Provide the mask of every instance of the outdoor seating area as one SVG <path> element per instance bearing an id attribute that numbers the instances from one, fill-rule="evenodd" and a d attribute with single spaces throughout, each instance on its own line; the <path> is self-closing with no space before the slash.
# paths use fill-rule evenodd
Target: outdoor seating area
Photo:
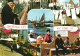
<path id="1" fill-rule="evenodd" d="M 80 53 L 79 50 L 80 52 L 80 46 L 78 46 L 74 48 L 70 47 L 67 47 L 67 51 L 66 49 L 67 53 L 64 54 L 66 55 L 71 54 L 75 54 Z M 57 55 L 55 53 L 56 49 L 57 48 L 50 48 L 49 55 L 50 56 Z M 64 55 L 62 53 L 63 49 L 58 49 L 60 54 Z"/>
<path id="2" fill-rule="evenodd" d="M 43 48 L 42 46 L 41 50 L 44 50 L 40 53 L 42 53 L 42 56 L 44 51 L 45 52 L 47 53 L 45 54 L 44 55 L 48 55 L 51 56 L 56 55 L 56 48 L 51 46 L 51 44 L 55 44 L 53 43 L 49 44 L 44 44 L 40 45 L 45 47 Z M 64 54 L 66 55 L 71 54 L 75 54 L 80 53 L 79 50 L 80 52 L 80 46 L 70 46 L 72 47 L 67 47 L 67 51 L 66 49 L 67 53 Z M 60 48 L 61 49 L 57 49 L 59 50 L 59 54 L 63 55 L 62 51 L 64 50 Z"/>
<path id="3" fill-rule="evenodd" d="M 78 33 L 75 33 L 75 34 L 68 32 L 68 36 L 70 40 L 69 40 L 71 42 L 71 46 L 67 46 L 66 47 L 64 46 L 64 48 L 66 48 L 66 50 L 67 52 L 65 53 L 65 55 L 76 55 L 80 53 L 79 51 L 80 51 L 80 39 Z M 56 54 L 55 40 L 56 40 L 56 36 L 54 38 L 53 42 L 50 43 L 43 43 L 41 44 L 41 55 L 44 56 L 48 55 L 48 56 L 55 56 Z M 63 55 L 63 49 L 61 48 L 58 49 L 59 55 Z M 75 42 L 77 38 L 79 40 L 79 43 L 78 43 L 79 45 L 75 45 Z M 61 37 L 63 41 L 66 40 L 67 37 Z M 72 37 L 75 36 L 73 39 Z M 74 35 L 72 36 L 72 35 Z M 72 36 L 72 37 L 71 37 Z M 78 37 L 78 38 L 77 37 Z"/>

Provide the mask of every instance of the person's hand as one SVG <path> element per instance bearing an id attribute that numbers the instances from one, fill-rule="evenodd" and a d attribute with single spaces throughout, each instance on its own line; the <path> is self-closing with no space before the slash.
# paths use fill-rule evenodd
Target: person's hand
<path id="1" fill-rule="evenodd" d="M 19 14 L 16 15 L 19 16 Z"/>
<path id="2" fill-rule="evenodd" d="M 57 44 L 56 47 L 58 48 Z"/>
<path id="3" fill-rule="evenodd" d="M 66 47 L 65 45 L 64 47 Z"/>

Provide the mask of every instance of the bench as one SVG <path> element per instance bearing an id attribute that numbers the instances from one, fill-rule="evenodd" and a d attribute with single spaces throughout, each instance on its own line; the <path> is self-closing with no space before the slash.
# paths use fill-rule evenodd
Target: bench
<path id="1" fill-rule="evenodd" d="M 48 52 L 50 52 L 49 55 L 51 56 L 52 55 L 52 51 L 56 51 L 56 48 L 44 48 L 51 51 Z M 61 49 L 57 49 L 60 51 L 64 50 L 60 48 Z"/>
<path id="2" fill-rule="evenodd" d="M 56 48 L 44 48 L 50 50 L 49 56 L 50 55 L 51 56 L 52 55 L 52 51 L 56 51 Z M 64 50 L 60 48 L 57 50 L 61 51 Z M 70 48 L 67 48 L 67 50 L 70 50 Z"/>
<path id="3" fill-rule="evenodd" d="M 56 48 L 50 48 L 50 56 L 52 56 L 52 51 L 56 51 Z M 57 50 L 61 51 L 64 50 L 60 48 Z"/>

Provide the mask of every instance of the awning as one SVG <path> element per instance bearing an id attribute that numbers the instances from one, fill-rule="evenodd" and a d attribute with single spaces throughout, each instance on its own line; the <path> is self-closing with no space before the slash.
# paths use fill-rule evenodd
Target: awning
<path id="1" fill-rule="evenodd" d="M 74 32 L 70 32 L 70 33 L 74 33 L 75 34 L 80 32 L 80 29 Z"/>

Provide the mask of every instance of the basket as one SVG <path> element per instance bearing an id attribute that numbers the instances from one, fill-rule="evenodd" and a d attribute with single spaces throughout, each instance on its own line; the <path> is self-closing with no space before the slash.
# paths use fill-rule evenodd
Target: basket
<path id="1" fill-rule="evenodd" d="M 43 41 L 44 40 L 36 39 L 37 44 L 38 43 L 42 43 Z"/>

